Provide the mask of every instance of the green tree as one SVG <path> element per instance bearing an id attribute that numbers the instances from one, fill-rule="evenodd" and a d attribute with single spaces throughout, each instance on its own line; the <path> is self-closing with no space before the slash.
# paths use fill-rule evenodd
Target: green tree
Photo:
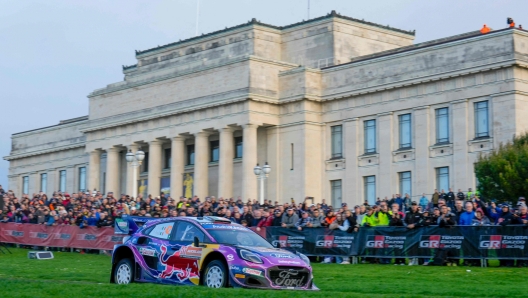
<path id="1" fill-rule="evenodd" d="M 490 153 L 480 155 L 475 166 L 475 171 L 479 184 L 478 188 L 482 195 L 488 198 L 500 201 L 515 201 L 520 196 L 524 196 L 528 195 L 528 133 L 515 137 L 512 141 L 505 144 L 501 144 L 498 149 L 494 150 Z"/>

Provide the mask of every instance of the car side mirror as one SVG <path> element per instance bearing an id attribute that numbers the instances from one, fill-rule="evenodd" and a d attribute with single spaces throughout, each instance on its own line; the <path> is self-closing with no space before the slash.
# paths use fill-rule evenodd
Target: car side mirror
<path id="1" fill-rule="evenodd" d="M 194 239 L 193 246 L 195 247 L 199 247 L 200 245 L 198 237 L 195 236 Z"/>
<path id="2" fill-rule="evenodd" d="M 139 245 L 145 245 L 149 243 L 149 238 L 142 236 L 138 238 L 137 243 Z"/>

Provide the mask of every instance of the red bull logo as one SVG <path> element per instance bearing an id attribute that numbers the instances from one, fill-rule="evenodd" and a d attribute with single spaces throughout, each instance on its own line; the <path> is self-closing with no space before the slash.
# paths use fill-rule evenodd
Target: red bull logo
<path id="1" fill-rule="evenodd" d="M 160 262 L 164 269 L 159 273 L 158 278 L 168 279 L 175 275 L 177 279 L 181 282 L 193 277 L 198 277 L 198 265 L 196 260 L 183 257 L 182 252 L 183 250 L 188 251 L 188 247 L 183 246 L 178 250 L 171 254 L 167 253 L 168 249 L 165 245 L 161 246 Z"/>

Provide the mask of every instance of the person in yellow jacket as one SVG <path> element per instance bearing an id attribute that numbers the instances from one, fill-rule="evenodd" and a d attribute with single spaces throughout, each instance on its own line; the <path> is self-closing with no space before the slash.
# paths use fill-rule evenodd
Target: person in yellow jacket
<path id="1" fill-rule="evenodd" d="M 379 210 L 376 211 L 375 215 L 378 219 L 377 227 L 378 226 L 389 226 L 389 224 L 392 218 L 392 211 L 388 210 L 387 202 L 381 202 L 379 209 Z"/>
<path id="2" fill-rule="evenodd" d="M 361 225 L 361 226 L 370 227 L 374 227 L 378 225 L 379 221 L 379 220 L 375 215 L 375 211 L 373 208 L 369 207 L 366 208 L 367 213 L 363 218 Z"/>

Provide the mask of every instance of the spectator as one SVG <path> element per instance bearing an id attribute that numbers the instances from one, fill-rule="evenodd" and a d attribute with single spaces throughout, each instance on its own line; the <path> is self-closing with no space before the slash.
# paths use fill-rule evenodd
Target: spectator
<path id="1" fill-rule="evenodd" d="M 427 207 L 429 203 L 429 200 L 426 198 L 425 193 L 423 193 L 421 198 L 420 199 L 420 206 L 424 212 L 425 211 L 428 209 Z"/>
<path id="2" fill-rule="evenodd" d="M 467 198 L 466 197 L 462 191 L 463 190 L 459 189 L 457 195 L 456 194 L 457 200 L 459 200 L 463 201 Z"/>
<path id="3" fill-rule="evenodd" d="M 449 192 L 444 196 L 444 198 L 448 207 L 453 208 L 454 208 L 455 196 L 455 195 L 452 190 L 452 188 L 449 188 Z"/>
<path id="4" fill-rule="evenodd" d="M 471 225 L 473 220 L 475 217 L 475 213 L 473 209 L 474 207 L 472 203 L 468 201 L 465 205 L 465 212 L 463 212 L 460 216 L 458 223 L 460 225 Z"/>
<path id="5" fill-rule="evenodd" d="M 505 204 L 504 203 L 501 207 L 501 213 L 497 221 L 497 224 L 500 225 L 504 226 L 506 225 L 510 225 L 513 219 L 513 215 L 511 214 L 509 205 Z"/>
<path id="6" fill-rule="evenodd" d="M 295 226 L 299 231 L 301 231 L 306 228 L 311 228 L 313 225 L 313 218 L 311 217 L 310 216 L 308 212 L 304 211 L 302 211 L 300 220 L 299 218 Z"/>
<path id="7" fill-rule="evenodd" d="M 294 212 L 293 208 L 288 208 L 286 213 L 282 216 L 282 221 L 281 226 L 286 228 L 290 228 L 295 227 L 295 226 L 299 219 L 298 215 Z"/>
<path id="8" fill-rule="evenodd" d="M 432 196 L 431 201 L 433 203 L 433 207 L 438 207 L 438 201 L 440 198 L 440 192 L 439 194 L 438 189 L 435 189 L 435 190 Z"/>
<path id="9" fill-rule="evenodd" d="M 471 225 L 476 226 L 490 225 L 490 220 L 485 216 L 483 211 L 481 209 L 477 209 L 479 210 L 475 211 L 475 216 L 473 220 L 472 221 Z"/>
<path id="10" fill-rule="evenodd" d="M 441 227 L 448 227 L 456 225 L 455 217 L 453 214 L 449 213 L 448 208 L 447 206 L 442 206 L 442 208 L 440 211 L 441 213 L 438 219 L 438 225 Z"/>
<path id="11" fill-rule="evenodd" d="M 333 211 L 332 210 L 328 210 L 325 219 L 324 217 L 324 222 L 322 224 L 323 227 L 330 227 L 331 224 L 336 220 L 336 216 L 335 216 Z"/>
<path id="12" fill-rule="evenodd" d="M 408 229 L 412 229 L 420 226 L 420 225 L 422 221 L 422 215 L 418 210 L 418 205 L 416 202 L 412 202 L 411 206 L 411 210 L 406 213 L 404 220 L 404 222 Z"/>
<path id="13" fill-rule="evenodd" d="M 325 222 L 325 218 L 323 214 L 322 215 L 319 209 L 314 209 L 312 215 L 312 227 L 316 228 L 323 227 L 323 225 Z"/>
<path id="14" fill-rule="evenodd" d="M 375 213 L 375 217 L 377 218 L 377 226 L 388 226 L 391 218 L 391 216 L 388 209 L 387 202 L 384 201 L 380 203 L 379 209 L 380 210 Z"/>
<path id="15" fill-rule="evenodd" d="M 378 218 L 374 215 L 375 210 L 371 207 L 367 207 L 366 210 L 367 212 L 364 217 L 362 221 L 361 225 L 367 227 L 373 227 L 377 226 L 378 222 Z"/>

